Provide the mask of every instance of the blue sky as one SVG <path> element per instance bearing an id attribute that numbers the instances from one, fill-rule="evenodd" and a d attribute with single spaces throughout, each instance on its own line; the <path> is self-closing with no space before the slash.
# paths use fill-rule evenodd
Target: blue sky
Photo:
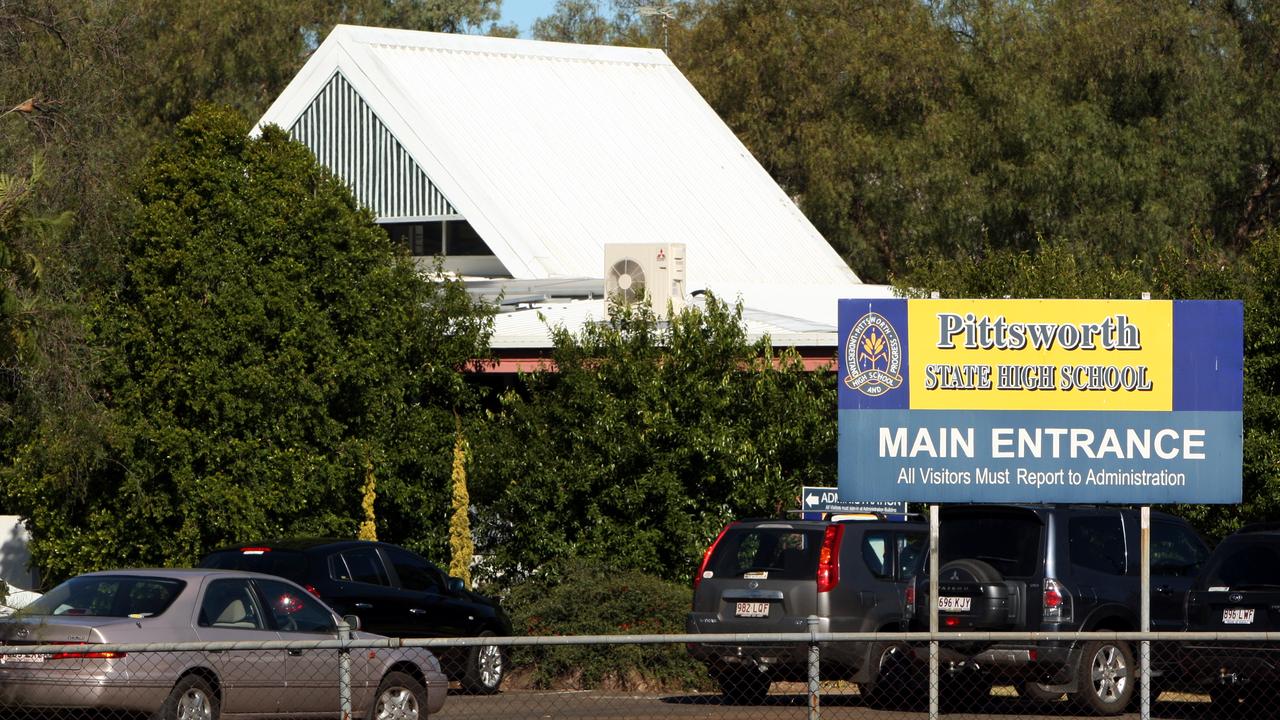
<path id="1" fill-rule="evenodd" d="M 502 0 L 501 7 L 501 23 L 514 22 L 521 28 L 521 37 L 529 37 L 532 24 L 534 20 L 551 15 L 554 10 L 556 0 Z"/>

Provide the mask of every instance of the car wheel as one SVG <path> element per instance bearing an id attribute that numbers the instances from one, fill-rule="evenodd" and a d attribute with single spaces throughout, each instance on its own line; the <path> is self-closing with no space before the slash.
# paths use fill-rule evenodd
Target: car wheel
<path id="1" fill-rule="evenodd" d="M 723 703 L 729 705 L 757 705 L 763 703 L 768 694 L 771 682 L 767 674 L 753 668 L 748 669 L 728 670 L 715 673 L 713 677 L 721 688 Z"/>
<path id="2" fill-rule="evenodd" d="M 1079 690 L 1071 696 L 1089 711 L 1099 715 L 1114 715 L 1124 711 L 1132 698 L 1136 687 L 1133 654 L 1126 642 L 1095 641 L 1084 644 L 1077 675 Z"/>
<path id="3" fill-rule="evenodd" d="M 220 713 L 220 700 L 207 681 L 198 675 L 186 675 L 177 682 L 164 702 L 158 715 L 159 720 L 218 720 Z"/>
<path id="4" fill-rule="evenodd" d="M 460 686 L 467 692 L 479 694 L 492 694 L 498 691 L 506 670 L 505 654 L 502 646 L 491 645 L 472 646 L 468 651 L 465 668 Z M 495 637 L 494 633 L 485 631 L 479 637 Z"/>
<path id="5" fill-rule="evenodd" d="M 428 700 L 426 691 L 420 682 L 408 674 L 396 671 L 387 674 L 378 687 L 373 705 L 368 716 L 370 720 L 420 720 L 427 717 Z"/>
<path id="6" fill-rule="evenodd" d="M 903 643 L 889 642 L 874 643 L 869 654 L 871 679 L 858 684 L 860 694 L 866 706 L 879 709 L 888 709 L 903 705 L 914 696 L 915 685 L 911 673 L 912 649 Z"/>

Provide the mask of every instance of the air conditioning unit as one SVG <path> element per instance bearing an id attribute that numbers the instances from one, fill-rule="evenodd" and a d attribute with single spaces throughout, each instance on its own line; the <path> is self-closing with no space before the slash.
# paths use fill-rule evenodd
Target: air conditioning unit
<path id="1" fill-rule="evenodd" d="M 669 302 L 673 312 L 679 312 L 685 306 L 685 293 L 686 273 L 685 269 L 686 247 L 684 243 L 660 243 L 622 244 L 604 244 L 604 270 L 607 317 L 610 307 L 616 302 L 627 306 L 640 301 L 648 302 L 658 317 L 666 317 Z"/>

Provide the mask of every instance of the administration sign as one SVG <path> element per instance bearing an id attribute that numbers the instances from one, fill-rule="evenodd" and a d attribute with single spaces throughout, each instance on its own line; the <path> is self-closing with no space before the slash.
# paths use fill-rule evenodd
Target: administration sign
<path id="1" fill-rule="evenodd" d="M 974 300 L 840 300 L 839 417 L 839 492 L 845 498 L 875 497 L 930 502 L 1232 503 L 1240 501 L 1243 310 L 1235 301 Z"/>

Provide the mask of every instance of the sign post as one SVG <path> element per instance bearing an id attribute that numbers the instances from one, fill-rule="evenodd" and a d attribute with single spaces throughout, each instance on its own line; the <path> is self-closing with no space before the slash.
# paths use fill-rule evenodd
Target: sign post
<path id="1" fill-rule="evenodd" d="M 839 303 L 839 498 L 892 498 L 930 504 L 930 632 L 937 634 L 938 503 L 1121 504 L 1141 506 L 1141 631 L 1150 631 L 1150 505 L 1160 503 L 1237 503 L 1241 501 L 1243 356 L 1243 303 L 1234 301 L 1022 300 L 947 300 L 851 299 Z M 1141 642 L 1141 711 L 1149 715 L 1149 642 Z M 930 641 L 930 677 L 937 679 L 937 639 Z M 930 717 L 937 716 L 937 690 L 930 688 Z"/>

